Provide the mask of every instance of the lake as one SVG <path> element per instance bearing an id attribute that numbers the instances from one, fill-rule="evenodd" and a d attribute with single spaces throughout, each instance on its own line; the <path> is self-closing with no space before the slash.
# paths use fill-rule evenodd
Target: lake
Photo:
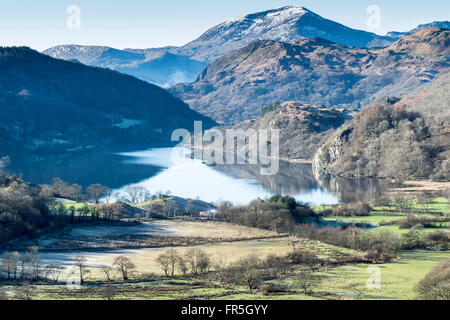
<path id="1" fill-rule="evenodd" d="M 23 174 L 25 180 L 37 183 L 48 183 L 56 176 L 70 183 L 78 183 L 85 187 L 94 183 L 104 184 L 119 191 L 130 185 L 137 185 L 145 187 L 152 193 L 169 191 L 173 195 L 186 198 L 197 198 L 210 202 L 230 201 L 235 204 L 245 204 L 257 198 L 265 199 L 275 194 L 288 194 L 295 197 L 298 201 L 314 204 L 335 204 L 344 202 L 373 200 L 387 191 L 390 186 L 385 182 L 373 179 L 355 180 L 345 179 L 329 176 L 315 177 L 310 164 L 281 162 L 279 172 L 272 176 L 262 176 L 257 165 L 225 165 L 209 166 L 201 161 L 186 158 L 186 149 L 176 148 L 157 148 L 141 151 L 121 153 L 98 152 L 80 153 L 69 153 L 64 156 L 53 157 L 47 156 L 42 158 L 13 160 L 10 171 Z"/>

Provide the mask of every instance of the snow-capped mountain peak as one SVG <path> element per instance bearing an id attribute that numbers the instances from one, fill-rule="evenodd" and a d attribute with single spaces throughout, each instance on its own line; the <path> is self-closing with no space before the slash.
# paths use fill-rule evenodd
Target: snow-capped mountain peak
<path id="1" fill-rule="evenodd" d="M 95 61 L 107 51 L 111 49 L 111 48 L 103 46 L 91 46 L 77 45 L 72 44 L 66 45 L 56 46 L 46 50 L 43 53 L 52 57 L 65 60 L 70 60 L 75 59 L 85 64 L 91 64 Z"/>
<path id="2" fill-rule="evenodd" d="M 228 53 L 233 50 L 241 48 L 256 40 L 270 40 L 288 42 L 302 39 L 319 37 L 342 45 L 366 47 L 389 45 L 393 42 L 390 38 L 359 30 L 352 29 L 333 21 L 326 19 L 303 7 L 286 6 L 281 8 L 254 13 L 228 20 L 214 27 L 207 31 L 197 39 L 177 49 L 178 53 L 187 55 L 199 60 L 209 62 Z"/>

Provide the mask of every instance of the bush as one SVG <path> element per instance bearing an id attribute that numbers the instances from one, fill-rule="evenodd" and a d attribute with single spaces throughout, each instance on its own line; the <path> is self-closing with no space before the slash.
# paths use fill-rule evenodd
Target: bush
<path id="1" fill-rule="evenodd" d="M 397 233 L 386 230 L 379 230 L 362 232 L 361 229 L 350 227 L 346 229 L 336 228 L 319 228 L 314 225 L 300 225 L 295 228 L 296 234 L 300 237 L 317 240 L 326 243 L 342 247 L 369 252 L 368 258 L 377 261 L 381 260 L 385 261 L 394 259 L 401 248 L 401 241 Z"/>
<path id="2" fill-rule="evenodd" d="M 425 241 L 426 241 L 428 246 L 431 247 L 436 247 L 441 249 L 442 250 L 448 250 L 449 248 L 450 237 L 450 233 L 446 231 L 436 231 L 428 233 L 425 237 Z"/>
<path id="3" fill-rule="evenodd" d="M 222 221 L 257 228 L 282 232 L 291 232 L 297 223 L 301 223 L 308 219 L 317 217 L 315 214 L 308 206 L 297 204 L 292 197 L 275 196 L 267 201 L 258 200 L 254 201 L 248 206 L 232 206 L 228 204 L 220 206 L 217 218 Z"/>
<path id="4" fill-rule="evenodd" d="M 318 266 L 322 264 L 321 258 L 320 260 L 317 256 L 317 255 L 309 251 L 297 250 L 291 253 L 290 253 L 288 257 L 292 264 L 299 265 L 305 265 L 309 267 L 313 273 L 317 268 Z"/>
<path id="5" fill-rule="evenodd" d="M 358 203 L 354 203 L 335 206 L 333 206 L 331 210 L 334 216 L 346 217 L 351 216 L 369 216 L 372 211 L 372 208 L 368 203 L 362 202 Z"/>
<path id="6" fill-rule="evenodd" d="M 402 236 L 403 245 L 402 243 L 402 245 L 403 249 L 408 250 L 424 248 L 426 247 L 426 243 L 424 239 L 423 233 L 421 232 L 420 231 L 418 227 L 414 227 L 407 233 Z"/>
<path id="7" fill-rule="evenodd" d="M 47 205 L 51 199 L 41 193 L 41 188 L 33 185 L 24 183 L 18 180 L 7 188 L 0 187 L 0 245 L 10 240 L 23 236 L 30 236 L 37 235 L 40 230 L 50 226 L 52 218 Z"/>
<path id="8" fill-rule="evenodd" d="M 408 215 L 405 219 L 402 219 L 396 222 L 399 225 L 400 229 L 410 229 L 419 225 L 426 228 L 441 228 L 445 227 L 445 223 L 447 223 L 450 219 L 449 217 L 424 217 L 412 215 Z"/>
<path id="9" fill-rule="evenodd" d="M 279 286 L 275 284 L 271 283 L 267 283 L 269 284 L 261 284 L 258 288 L 262 295 L 267 296 L 273 293 L 283 292 L 283 289 Z"/>
<path id="10" fill-rule="evenodd" d="M 421 299 L 430 300 L 450 300 L 450 260 L 445 260 L 447 261 L 442 262 L 437 266 L 422 280 L 419 283 L 416 287 L 417 290 Z"/>

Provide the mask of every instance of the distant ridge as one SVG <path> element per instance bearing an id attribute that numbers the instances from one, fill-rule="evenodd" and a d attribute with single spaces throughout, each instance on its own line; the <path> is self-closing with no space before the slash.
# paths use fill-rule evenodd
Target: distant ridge
<path id="1" fill-rule="evenodd" d="M 448 68 L 450 30 L 434 28 L 422 30 L 413 35 L 405 37 L 387 48 L 373 49 L 347 47 L 319 38 L 289 42 L 281 42 L 265 40 L 257 41 L 216 60 L 205 69 L 194 83 L 176 85 L 170 88 L 171 92 L 185 101 L 195 110 L 211 117 L 220 123 L 233 124 L 253 118 L 258 115 L 263 107 L 278 101 L 294 100 L 307 104 L 322 105 L 350 110 L 357 110 L 384 96 L 391 95 L 405 95 L 424 83 L 432 80 L 440 72 Z"/>
<path id="2" fill-rule="evenodd" d="M 393 31 L 388 33 L 387 34 L 386 36 L 397 39 L 399 39 L 405 36 L 411 35 L 421 30 L 429 28 L 437 28 L 450 29 L 450 21 L 433 21 L 435 22 L 424 24 L 422 24 L 415 28 L 409 31 L 405 32 L 397 32 Z"/>
<path id="3" fill-rule="evenodd" d="M 210 63 L 218 58 L 258 40 L 292 41 L 319 37 L 342 45 L 362 47 L 384 47 L 393 43 L 395 39 L 360 30 L 352 29 L 331 20 L 326 19 L 303 7 L 286 6 L 281 8 L 254 13 L 229 20 L 208 30 L 197 39 L 181 47 L 172 47 L 141 49 L 132 49 L 118 50 L 113 48 L 96 46 L 64 45 L 47 49 L 43 53 L 59 59 L 70 60 L 75 59 L 87 65 L 104 67 L 130 74 L 148 82 L 162 86 L 168 86 L 178 83 L 194 81 L 202 70 Z"/>
<path id="4" fill-rule="evenodd" d="M 172 131 L 179 128 L 191 129 L 195 120 L 202 120 L 205 127 L 215 125 L 213 121 L 193 111 L 184 103 L 170 94 L 165 90 L 130 76 L 106 69 L 90 67 L 74 62 L 68 62 L 52 58 L 25 47 L 0 48 L 0 69 L 2 70 L 0 80 L 0 155 L 29 151 L 42 152 L 77 150 L 112 147 L 122 147 L 134 145 L 150 146 L 162 143 L 169 146 Z"/>

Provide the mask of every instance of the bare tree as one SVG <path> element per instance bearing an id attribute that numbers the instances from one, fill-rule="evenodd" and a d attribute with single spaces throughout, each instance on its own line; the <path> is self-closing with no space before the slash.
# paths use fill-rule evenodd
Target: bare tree
<path id="1" fill-rule="evenodd" d="M 298 282 L 299 287 L 303 289 L 304 294 L 306 294 L 311 293 L 311 289 L 321 283 L 321 277 L 310 274 L 301 274 L 298 278 L 297 282 Z"/>
<path id="2" fill-rule="evenodd" d="M 188 271 L 188 267 L 185 260 L 181 255 L 180 257 L 179 255 L 177 264 L 179 272 L 185 277 Z"/>
<path id="3" fill-rule="evenodd" d="M 263 279 L 263 273 L 261 270 L 261 261 L 257 256 L 251 255 L 243 259 L 238 262 L 239 268 L 239 275 L 242 279 L 242 282 L 246 283 L 250 290 L 256 289 Z"/>
<path id="4" fill-rule="evenodd" d="M 416 199 L 417 203 L 424 212 L 428 212 L 430 205 L 430 199 L 427 195 L 427 194 L 423 192 L 423 193 L 418 194 Z"/>
<path id="5" fill-rule="evenodd" d="M 159 257 L 158 255 L 157 262 L 160 264 L 161 268 L 165 274 L 166 277 L 169 277 L 170 273 L 170 265 L 169 260 L 165 254 L 161 254 Z"/>
<path id="6" fill-rule="evenodd" d="M 165 273 L 166 277 L 173 277 L 176 269 L 177 264 L 179 261 L 180 257 L 177 251 L 173 249 L 171 249 L 164 253 L 162 254 L 158 257 L 157 262 L 160 263 L 161 267 Z"/>
<path id="7" fill-rule="evenodd" d="M 214 264 L 215 271 L 216 271 L 220 281 L 223 282 L 225 281 L 226 276 L 226 272 L 227 266 L 228 264 L 226 259 L 222 257 L 217 259 L 216 260 Z"/>
<path id="8" fill-rule="evenodd" d="M 409 199 L 403 195 L 399 193 L 395 194 L 394 194 L 392 199 L 398 209 L 401 213 L 404 213 L 405 211 L 409 206 Z"/>
<path id="9" fill-rule="evenodd" d="M 284 257 L 282 257 L 274 255 L 269 255 L 266 259 L 266 266 L 271 269 L 273 274 L 275 277 L 279 275 L 285 276 L 289 270 L 290 269 L 290 265 L 288 260 Z"/>
<path id="10" fill-rule="evenodd" d="M 74 263 L 75 267 L 78 269 L 80 280 L 80 284 L 83 284 L 86 278 L 87 274 L 89 274 L 91 271 L 87 268 L 86 263 L 87 260 L 86 257 L 81 256 L 77 256 L 76 258 L 75 256 Z"/>
<path id="11" fill-rule="evenodd" d="M 14 274 L 14 278 L 17 278 L 17 271 L 18 267 L 19 255 L 17 252 L 7 252 L 2 255 L 2 257 L 0 263 L 0 267 L 2 271 L 6 274 L 8 279 L 11 279 Z"/>
<path id="12" fill-rule="evenodd" d="M 114 190 L 110 188 L 107 188 L 104 192 L 103 196 L 106 203 L 110 203 L 110 202 L 115 196 L 116 192 L 114 192 Z"/>
<path id="13" fill-rule="evenodd" d="M 38 248 L 34 246 L 32 246 L 27 250 L 27 254 L 29 257 L 29 263 L 31 268 L 32 278 L 35 280 L 39 280 L 41 272 L 42 265 L 40 256 L 38 254 Z"/>
<path id="14" fill-rule="evenodd" d="M 318 257 L 317 255 L 312 252 L 308 251 L 300 250 L 296 250 L 296 251 L 290 254 L 289 256 L 291 260 L 294 264 L 300 265 L 304 265 L 308 266 L 311 270 L 313 273 L 321 263 L 322 262 Z"/>
<path id="15" fill-rule="evenodd" d="M 133 274 L 136 269 L 136 268 L 135 264 L 131 261 L 131 259 L 125 256 L 120 256 L 114 259 L 114 265 L 120 273 L 122 276 L 124 282 L 126 282 Z"/>
<path id="16" fill-rule="evenodd" d="M 193 274 L 204 273 L 208 272 L 211 266 L 211 261 L 209 255 L 199 249 L 195 248 L 192 248 L 185 254 L 185 258 L 186 262 L 190 268 L 192 273 Z"/>
<path id="17" fill-rule="evenodd" d="M 112 276 L 113 268 L 110 266 L 105 266 L 107 265 L 101 267 L 101 268 L 106 277 L 106 279 L 108 282 L 112 280 Z"/>
<path id="18" fill-rule="evenodd" d="M 47 265 L 44 270 L 45 274 L 45 276 L 47 279 L 56 283 L 58 282 L 62 272 L 63 268 L 59 266 L 55 265 Z"/>
<path id="19" fill-rule="evenodd" d="M 117 294 L 117 289 L 115 286 L 111 285 L 105 285 L 103 286 L 102 286 L 99 293 L 102 298 L 109 301 L 113 300 L 114 298 Z"/>
<path id="20" fill-rule="evenodd" d="M 52 182 L 52 187 L 53 191 L 56 195 L 60 197 L 64 197 L 65 194 L 68 187 L 68 184 L 61 179 L 59 178 L 54 178 Z"/>
<path id="21" fill-rule="evenodd" d="M 94 201 L 97 204 L 99 204 L 100 199 L 109 188 L 100 184 L 93 184 L 86 189 L 87 194 L 90 201 Z"/>
<path id="22" fill-rule="evenodd" d="M 70 198 L 76 201 L 81 201 L 83 196 L 82 193 L 83 189 L 81 185 L 75 184 L 74 184 L 68 188 L 68 194 Z"/>
<path id="23" fill-rule="evenodd" d="M 124 190 L 127 195 L 128 195 L 128 199 L 130 203 L 137 203 L 144 202 L 150 199 L 151 195 L 147 189 L 141 186 L 129 186 Z"/>
<path id="24" fill-rule="evenodd" d="M 30 264 L 31 261 L 30 256 L 28 253 L 23 254 L 25 255 L 20 255 L 19 259 L 20 273 L 20 278 L 23 279 L 26 277 L 26 271 L 27 265 Z"/>

